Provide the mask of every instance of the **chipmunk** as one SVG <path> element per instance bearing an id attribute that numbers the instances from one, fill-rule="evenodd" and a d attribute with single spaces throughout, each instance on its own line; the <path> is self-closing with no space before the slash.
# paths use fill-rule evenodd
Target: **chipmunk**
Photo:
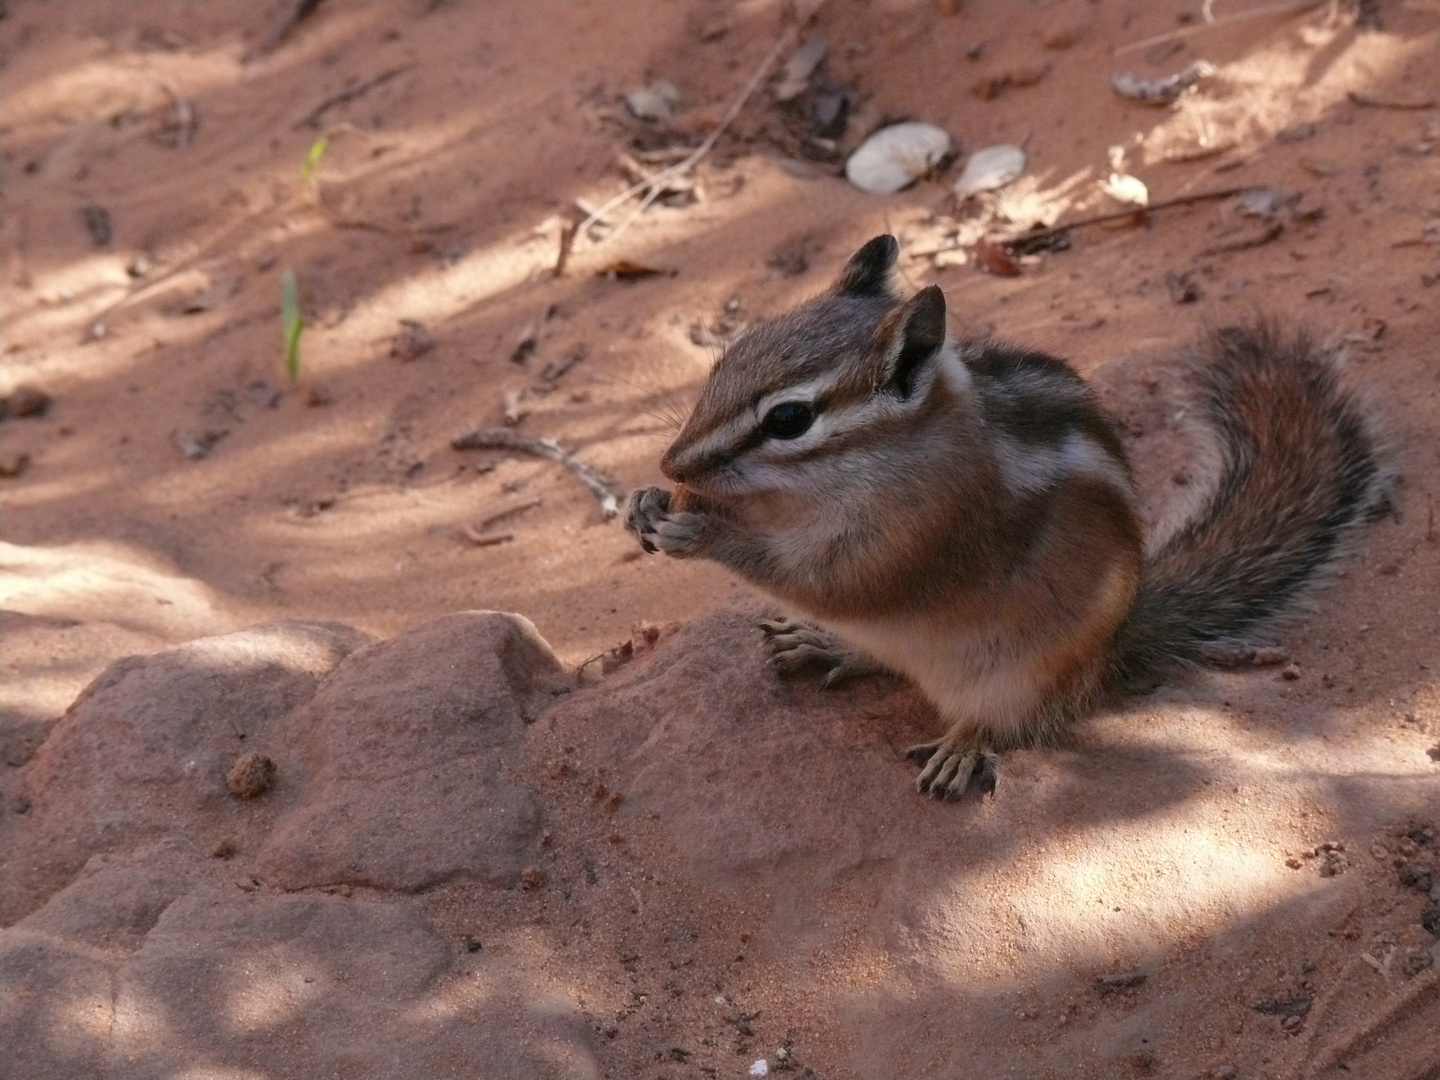
<path id="1" fill-rule="evenodd" d="M 1041 353 L 948 335 L 944 293 L 934 285 L 903 301 L 890 283 L 898 242 L 886 234 L 860 247 L 830 289 L 784 314 L 751 327 L 724 352 L 659 466 L 676 489 L 646 488 L 629 496 L 625 521 L 647 551 L 715 560 L 797 610 L 808 621 L 763 622 L 775 666 L 784 673 L 819 664 L 825 685 L 878 668 L 908 676 L 950 725 L 942 737 L 911 749 L 921 793 L 956 798 L 971 785 L 994 792 L 997 750 L 1044 741 L 1107 691 L 1153 685 L 1182 667 L 1237 658 L 1321 576 L 1359 523 L 1387 509 L 1392 475 L 1378 423 L 1358 397 L 1340 383 L 1332 357 L 1303 336 L 1285 337 L 1269 324 L 1217 330 L 1199 348 L 1193 375 L 1199 412 L 1218 442 L 1218 478 L 1200 506 L 1176 527 L 1146 539 L 1125 447 L 1090 387 L 1064 362 Z"/>

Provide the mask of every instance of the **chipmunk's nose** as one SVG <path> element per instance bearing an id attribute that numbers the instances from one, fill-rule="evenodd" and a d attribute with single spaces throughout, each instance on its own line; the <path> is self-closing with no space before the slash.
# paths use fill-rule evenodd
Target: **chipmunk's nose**
<path id="1" fill-rule="evenodd" d="M 668 479 L 676 483 L 684 483 L 685 473 L 681 460 L 681 456 L 676 445 L 672 444 L 663 453 L 659 463 L 662 474 Z"/>
<path id="2" fill-rule="evenodd" d="M 660 470 L 667 478 L 676 483 L 692 484 L 728 463 L 729 456 L 719 451 L 699 452 L 693 447 L 676 442 L 671 444 L 662 455 L 660 462 Z"/>

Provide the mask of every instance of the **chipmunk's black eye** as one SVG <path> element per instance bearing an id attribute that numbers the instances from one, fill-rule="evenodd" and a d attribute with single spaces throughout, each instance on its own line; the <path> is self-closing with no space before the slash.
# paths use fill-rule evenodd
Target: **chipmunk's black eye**
<path id="1" fill-rule="evenodd" d="M 810 404 L 799 402 L 782 402 L 769 409 L 761 424 L 761 431 L 767 437 L 785 440 L 797 438 L 808 430 L 814 422 L 815 414 Z"/>

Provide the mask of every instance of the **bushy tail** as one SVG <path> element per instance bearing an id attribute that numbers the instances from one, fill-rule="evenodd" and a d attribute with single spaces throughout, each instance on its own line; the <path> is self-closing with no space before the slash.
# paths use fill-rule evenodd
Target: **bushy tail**
<path id="1" fill-rule="evenodd" d="M 1267 324 L 1214 331 L 1201 348 L 1197 371 L 1199 420 L 1214 430 L 1220 456 L 1218 481 L 1202 505 L 1146 559 L 1137 601 L 1116 639 L 1113 671 L 1118 686 L 1150 685 L 1178 667 L 1211 662 L 1254 644 L 1254 635 L 1292 607 L 1335 561 L 1355 527 L 1389 508 L 1389 491 L 1394 475 L 1373 417 L 1362 401 L 1340 383 L 1333 357 L 1304 336 L 1286 337 Z"/>

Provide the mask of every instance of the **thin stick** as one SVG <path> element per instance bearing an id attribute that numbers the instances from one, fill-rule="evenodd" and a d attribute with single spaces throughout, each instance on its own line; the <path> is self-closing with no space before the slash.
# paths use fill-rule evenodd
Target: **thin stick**
<path id="1" fill-rule="evenodd" d="M 599 500 L 603 517 L 608 521 L 618 515 L 620 497 L 592 467 L 565 451 L 551 439 L 527 436 L 505 429 L 485 428 L 452 439 L 451 447 L 458 450 L 477 449 L 507 449 L 519 451 L 551 460 L 574 472 Z"/>
<path id="2" fill-rule="evenodd" d="M 292 126 L 293 131 L 307 126 L 318 127 L 321 116 L 332 109 L 362 96 L 414 68 L 416 64 L 408 63 L 387 70 L 367 80 L 334 95 L 322 102 Z"/>
<path id="3" fill-rule="evenodd" d="M 1422 110 L 1435 107 L 1437 100 L 1433 97 L 1418 96 L 1414 97 L 1383 97 L 1352 90 L 1347 92 L 1348 99 L 1356 105 L 1377 108 L 1408 110 Z"/>
<path id="4" fill-rule="evenodd" d="M 272 26 L 261 41 L 246 54 L 245 60 L 255 60 L 272 52 L 295 30 L 297 26 L 311 16 L 323 0 L 294 0 Z"/>
<path id="5" fill-rule="evenodd" d="M 473 544 L 478 547 L 494 546 L 514 540 L 514 533 L 487 534 L 481 534 L 466 524 L 459 527 L 463 535 Z"/>
<path id="6" fill-rule="evenodd" d="M 1176 40 L 1180 40 L 1211 29 L 1215 27 L 1260 17 L 1296 12 L 1320 6 L 1328 0 L 1291 0 L 1286 2 L 1208 20 L 1202 24 L 1164 33 L 1116 48 L 1111 55 L 1118 56 L 1145 49 L 1154 45 Z"/>
<path id="7" fill-rule="evenodd" d="M 1262 246 L 1278 238 L 1283 233 L 1284 227 L 1279 221 L 1270 223 L 1259 233 L 1232 241 L 1214 245 L 1203 250 L 1201 254 L 1206 256 L 1243 251 Z"/>
<path id="8" fill-rule="evenodd" d="M 552 269 L 552 277 L 559 278 L 563 276 L 578 230 L 578 223 L 571 218 L 564 223 L 561 230 L 559 240 L 559 247 L 556 261 Z"/>
<path id="9" fill-rule="evenodd" d="M 189 146 L 194 136 L 198 123 L 195 110 L 192 104 L 183 98 L 174 84 L 167 81 L 161 85 L 172 101 L 174 112 L 174 124 L 166 130 L 174 133 L 170 144 L 177 149 L 183 149 Z"/>
<path id="10" fill-rule="evenodd" d="M 807 14 L 797 17 L 794 23 L 780 37 L 707 137 L 681 161 L 635 183 L 591 213 L 578 227 L 577 233 L 581 234 L 611 211 L 638 194 L 645 193 L 639 208 L 622 222 L 605 240 L 614 240 L 653 202 L 668 181 L 682 176 L 697 164 L 713 147 L 769 73 L 782 54 L 793 45 L 801 30 L 813 17 L 826 0 L 815 0 Z"/>
<path id="11" fill-rule="evenodd" d="M 1100 214 L 1067 223 L 1021 233 L 1015 236 L 995 241 L 1003 246 L 1014 246 L 1048 238 L 1078 228 L 1136 217 L 1155 211 L 1183 205 L 1226 198 L 1242 193 L 1252 185 L 1247 185 L 1190 194 L 1142 206 Z"/>
<path id="12" fill-rule="evenodd" d="M 527 511 L 543 504 L 543 498 L 537 497 L 526 502 L 492 513 L 481 519 L 478 527 L 482 530 L 487 529 L 500 521 Z"/>

